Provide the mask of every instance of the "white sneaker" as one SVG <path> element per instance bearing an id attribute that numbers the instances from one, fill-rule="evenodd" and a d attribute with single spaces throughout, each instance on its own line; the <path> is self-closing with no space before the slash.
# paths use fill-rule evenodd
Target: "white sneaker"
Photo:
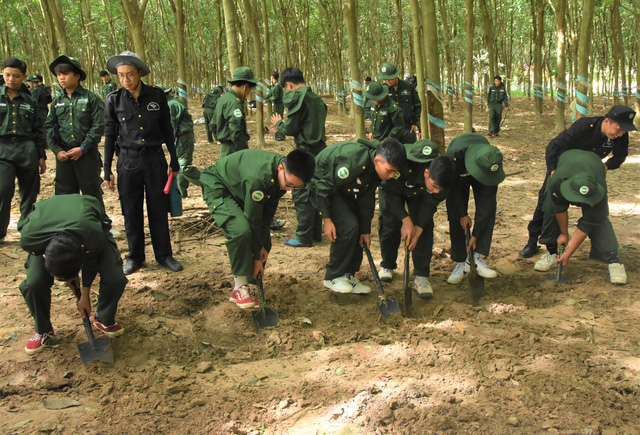
<path id="1" fill-rule="evenodd" d="M 627 280 L 625 269 L 624 265 L 620 263 L 610 263 L 608 267 L 610 278 L 610 282 L 614 284 L 626 284 Z"/>
<path id="2" fill-rule="evenodd" d="M 485 262 L 481 257 L 480 254 L 474 253 L 475 262 L 476 266 L 476 271 L 481 277 L 489 279 L 496 278 L 497 274 L 495 270 L 489 268 Z"/>
<path id="3" fill-rule="evenodd" d="M 361 283 L 355 276 L 351 275 L 350 277 L 349 275 L 348 281 L 352 286 L 352 293 L 357 294 L 367 294 L 371 292 L 371 288 Z"/>
<path id="4" fill-rule="evenodd" d="M 448 283 L 453 284 L 459 284 L 463 279 L 465 275 L 469 270 L 469 264 L 465 262 L 458 262 L 450 275 L 447 280 Z"/>
<path id="5" fill-rule="evenodd" d="M 378 273 L 379 277 L 382 282 L 391 282 L 393 278 L 393 270 L 391 269 L 381 268 Z"/>
<path id="6" fill-rule="evenodd" d="M 427 278 L 423 276 L 416 276 L 415 278 L 414 285 L 419 297 L 427 299 L 433 297 L 433 290 Z"/>
<path id="7" fill-rule="evenodd" d="M 557 254 L 550 254 L 547 250 L 539 260 L 535 263 L 534 268 L 537 271 L 545 272 L 550 270 L 554 266 L 558 263 L 556 263 L 557 258 Z"/>
<path id="8" fill-rule="evenodd" d="M 331 280 L 324 280 L 323 285 L 328 288 L 335 292 L 340 293 L 351 293 L 353 290 L 353 286 L 347 278 L 343 277 L 339 277 Z"/>

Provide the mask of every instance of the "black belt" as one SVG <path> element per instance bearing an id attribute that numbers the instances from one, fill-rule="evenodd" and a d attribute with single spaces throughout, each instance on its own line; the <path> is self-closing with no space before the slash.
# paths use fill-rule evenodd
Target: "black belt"
<path id="1" fill-rule="evenodd" d="M 123 153 L 129 155 L 155 154 L 156 153 L 164 153 L 162 146 L 156 146 L 152 147 L 146 147 L 128 148 L 120 147 L 120 153 Z"/>
<path id="2" fill-rule="evenodd" d="M 19 143 L 31 140 L 29 137 L 23 136 L 1 136 L 0 138 L 0 142 L 4 142 Z"/>

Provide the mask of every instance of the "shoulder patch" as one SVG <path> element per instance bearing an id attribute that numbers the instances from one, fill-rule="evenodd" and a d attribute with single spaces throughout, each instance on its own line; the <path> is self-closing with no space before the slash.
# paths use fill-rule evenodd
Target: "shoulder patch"
<path id="1" fill-rule="evenodd" d="M 147 111 L 159 111 L 160 109 L 160 105 L 156 102 L 149 102 L 147 106 Z"/>
<path id="2" fill-rule="evenodd" d="M 262 191 L 256 190 L 251 195 L 252 199 L 257 202 L 259 202 L 264 198 L 264 194 Z"/>
<path id="3" fill-rule="evenodd" d="M 239 109 L 235 109 L 233 113 L 235 117 L 239 117 L 238 118 L 242 117 L 242 111 Z"/>
<path id="4" fill-rule="evenodd" d="M 345 179 L 349 177 L 349 171 L 347 167 L 342 167 L 338 169 L 337 174 L 340 179 Z"/>

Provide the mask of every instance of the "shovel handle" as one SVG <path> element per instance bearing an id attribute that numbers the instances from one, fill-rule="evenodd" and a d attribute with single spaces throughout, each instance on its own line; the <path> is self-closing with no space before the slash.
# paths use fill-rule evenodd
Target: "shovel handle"
<path id="1" fill-rule="evenodd" d="M 263 286 L 262 275 L 263 274 L 259 273 L 256 278 L 256 282 L 258 291 L 258 294 L 260 305 L 261 306 L 265 305 L 264 292 Z"/>
<path id="2" fill-rule="evenodd" d="M 412 292 L 409 286 L 409 272 L 410 256 L 409 252 L 408 245 L 405 240 L 405 249 L 404 271 L 403 282 L 404 300 L 405 314 L 407 317 L 411 317 L 412 305 Z"/>
<path id="3" fill-rule="evenodd" d="M 170 171 L 167 182 L 165 185 L 164 190 L 164 194 L 169 194 L 170 189 L 172 181 L 174 177 L 174 172 L 172 171 Z"/>
<path id="4" fill-rule="evenodd" d="M 89 315 L 85 309 L 84 312 L 83 323 L 87 336 L 88 336 L 88 340 L 92 348 L 95 349 L 94 336 L 90 320 Z M 72 285 L 77 300 L 80 300 L 81 296 L 81 291 L 74 281 Z"/>
<path id="5" fill-rule="evenodd" d="M 367 256 L 371 271 L 373 275 L 375 283 L 380 296 L 384 296 L 385 294 L 373 259 L 370 251 L 366 244 L 367 243 L 363 243 L 363 247 L 365 252 Z"/>

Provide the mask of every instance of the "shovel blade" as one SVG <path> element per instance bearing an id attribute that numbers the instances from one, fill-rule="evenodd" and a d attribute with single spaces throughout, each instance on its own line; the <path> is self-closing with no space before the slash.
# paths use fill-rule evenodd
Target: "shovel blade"
<path id="1" fill-rule="evenodd" d="M 261 307 L 258 311 L 253 312 L 252 315 L 254 326 L 257 331 L 264 328 L 276 326 L 279 322 L 279 318 L 278 311 L 274 308 L 265 307 Z"/>
<path id="2" fill-rule="evenodd" d="M 77 347 L 83 364 L 87 367 L 89 362 L 98 360 L 113 364 L 114 360 L 114 356 L 110 341 L 108 338 L 104 337 L 99 339 L 95 339 L 92 346 L 90 342 L 79 343 Z"/>
<path id="3" fill-rule="evenodd" d="M 473 298 L 477 301 L 486 295 L 485 286 L 485 282 L 484 277 L 479 276 L 476 271 L 472 271 L 469 275 L 468 279 L 472 294 Z"/>
<path id="4" fill-rule="evenodd" d="M 397 300 L 394 296 L 385 297 L 380 299 L 378 303 L 379 310 L 383 318 L 387 319 L 392 314 L 400 312 L 400 308 Z"/>

